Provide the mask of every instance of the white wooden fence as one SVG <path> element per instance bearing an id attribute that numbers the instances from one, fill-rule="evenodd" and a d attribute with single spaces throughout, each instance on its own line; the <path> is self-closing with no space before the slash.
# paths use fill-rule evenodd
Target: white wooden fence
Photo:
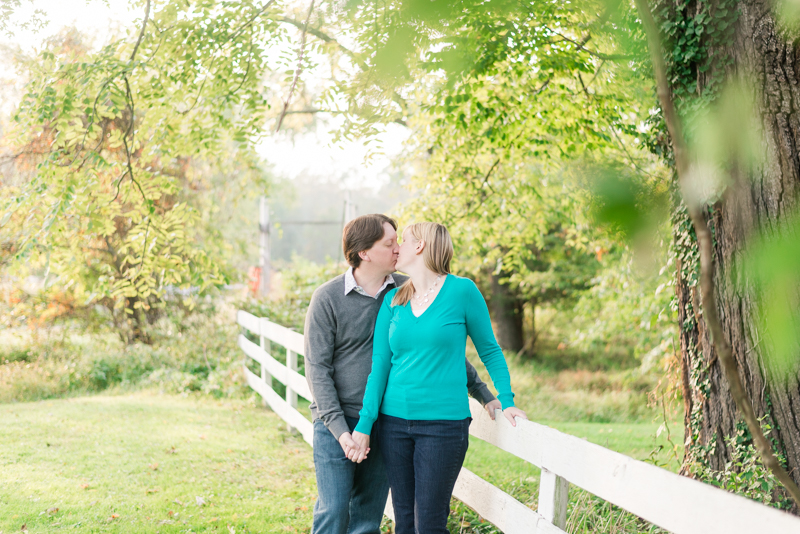
<path id="1" fill-rule="evenodd" d="M 473 420 L 469 433 L 542 469 L 537 512 L 466 469 L 461 470 L 453 495 L 507 534 L 563 533 L 566 523 L 569 484 L 575 485 L 656 525 L 677 534 L 800 534 L 800 518 L 708 485 L 631 458 L 534 422 L 517 419 L 516 429 L 499 412 L 494 422 L 477 401 L 469 399 Z M 261 377 L 244 367 L 244 372 L 250 386 L 261 395 L 270 407 L 312 445 L 312 423 L 297 411 L 297 394 L 311 401 L 311 395 L 305 378 L 297 372 L 297 355 L 304 352 L 303 336 L 267 320 L 239 310 L 238 324 L 261 339 L 259 346 L 240 334 L 238 343 L 247 356 L 261 365 Z M 271 387 L 272 378 L 286 385 L 286 399 L 280 397 Z M 273 343 L 281 346 L 285 352 L 285 365 L 276 358 L 277 351 L 272 349 Z M 393 517 L 390 500 L 386 508 L 386 516 Z"/>

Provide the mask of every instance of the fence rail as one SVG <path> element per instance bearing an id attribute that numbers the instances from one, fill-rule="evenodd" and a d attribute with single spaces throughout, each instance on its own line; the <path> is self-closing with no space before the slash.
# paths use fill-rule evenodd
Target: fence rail
<path id="1" fill-rule="evenodd" d="M 470 405 L 473 421 L 470 427 L 470 434 L 539 467 L 541 475 L 537 512 L 466 469 L 461 470 L 453 495 L 507 534 L 553 534 L 564 533 L 570 484 L 577 486 L 662 528 L 677 534 L 705 534 L 800 533 L 800 518 L 701 482 L 684 477 L 531 421 L 518 420 L 515 428 L 499 412 L 493 421 L 478 402 L 471 399 Z M 248 383 L 283 420 L 300 432 L 306 442 L 312 445 L 312 423 L 297 410 L 297 395 L 312 400 L 305 378 L 297 372 L 297 355 L 303 353 L 303 335 L 240 310 L 237 316 L 238 324 L 261 339 L 258 345 L 240 334 L 238 343 L 247 356 L 261 365 L 261 376 L 254 374 L 245 363 L 244 370 Z M 286 350 L 286 365 L 276 359 L 271 349 L 273 342 Z M 286 398 L 282 398 L 270 387 L 273 378 L 286 385 Z M 392 518 L 391 501 L 386 506 L 386 514 Z"/>

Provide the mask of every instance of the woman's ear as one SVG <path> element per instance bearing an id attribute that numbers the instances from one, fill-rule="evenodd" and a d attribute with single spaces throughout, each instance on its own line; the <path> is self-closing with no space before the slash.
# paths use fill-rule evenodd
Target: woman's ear
<path id="1" fill-rule="evenodd" d="M 423 240 L 419 240 L 415 249 L 415 254 L 419 255 L 423 252 L 426 244 Z"/>

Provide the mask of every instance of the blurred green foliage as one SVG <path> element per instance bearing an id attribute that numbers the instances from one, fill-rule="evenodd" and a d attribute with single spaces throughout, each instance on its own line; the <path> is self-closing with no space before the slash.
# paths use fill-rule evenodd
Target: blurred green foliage
<path id="1" fill-rule="evenodd" d="M 771 373 L 770 378 L 782 383 L 788 378 L 795 376 L 800 368 L 800 312 L 800 246 L 800 212 L 796 212 L 783 223 L 782 227 L 762 231 L 752 242 L 733 271 L 734 282 L 740 290 L 754 290 L 758 298 L 758 338 L 754 341 L 759 344 L 765 357 L 767 371 Z"/>

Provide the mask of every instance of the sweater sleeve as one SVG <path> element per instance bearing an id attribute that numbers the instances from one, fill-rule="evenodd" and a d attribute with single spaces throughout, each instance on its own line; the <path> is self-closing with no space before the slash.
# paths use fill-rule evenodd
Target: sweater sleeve
<path id="1" fill-rule="evenodd" d="M 378 416 L 392 365 L 391 361 L 392 355 L 389 343 L 389 327 L 392 316 L 391 301 L 395 294 L 394 290 L 387 293 L 378 314 L 374 331 L 372 368 L 368 378 L 362 408 L 359 414 L 359 421 L 354 431 L 369 435 Z"/>
<path id="2" fill-rule="evenodd" d="M 490 391 L 487 385 L 482 381 L 473 365 L 465 358 L 467 374 L 467 386 L 469 395 L 476 399 L 484 406 L 490 402 L 496 400 L 495 396 Z"/>
<path id="3" fill-rule="evenodd" d="M 336 326 L 336 319 L 330 301 L 315 290 L 306 315 L 304 333 L 306 378 L 320 418 L 338 441 L 342 433 L 350 431 L 340 404 L 333 377 L 334 373 L 333 359 L 334 353 Z"/>
<path id="4" fill-rule="evenodd" d="M 514 394 L 511 389 L 509 370 L 502 351 L 496 340 L 492 328 L 488 308 L 484 299 L 474 282 L 468 281 L 465 293 L 465 309 L 467 333 L 472 340 L 480 358 L 485 365 L 495 387 L 498 392 L 498 397 L 504 409 L 514 406 Z"/>

